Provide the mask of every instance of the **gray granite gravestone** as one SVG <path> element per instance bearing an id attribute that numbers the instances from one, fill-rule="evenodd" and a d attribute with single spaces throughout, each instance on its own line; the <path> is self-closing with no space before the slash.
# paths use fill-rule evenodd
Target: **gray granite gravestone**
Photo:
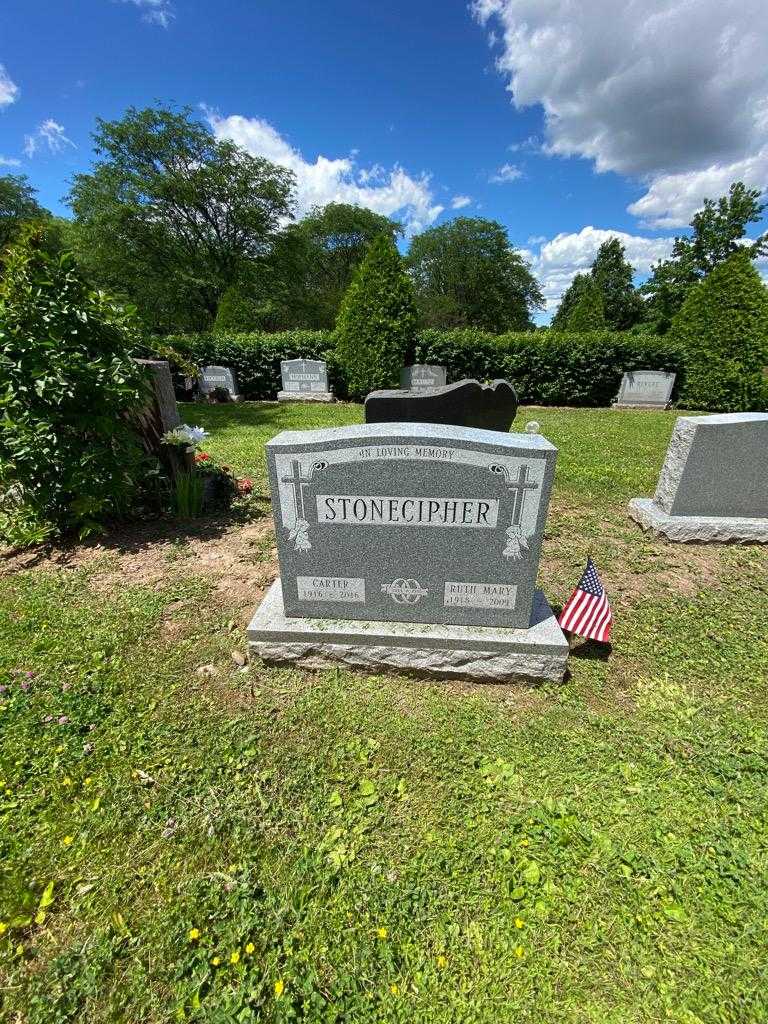
<path id="1" fill-rule="evenodd" d="M 654 499 L 635 498 L 629 503 L 630 516 L 643 526 L 674 541 L 768 541 L 768 413 L 735 413 L 696 417 L 684 416 L 677 419 L 657 487 Z"/>
<path id="2" fill-rule="evenodd" d="M 234 372 L 228 367 L 211 365 L 203 367 L 199 377 L 199 386 L 201 394 L 214 397 L 217 393 L 226 394 L 230 401 L 240 401 L 242 397 L 239 393 Z"/>
<path id="3" fill-rule="evenodd" d="M 445 367 L 425 364 L 416 364 L 402 368 L 400 387 L 407 390 L 427 390 L 432 388 L 444 386 L 447 381 L 447 372 Z"/>
<path id="4" fill-rule="evenodd" d="M 568 645 L 535 582 L 557 451 L 542 435 L 500 433 L 456 426 L 401 423 L 383 425 L 371 424 L 302 432 L 283 432 L 266 444 L 281 575 L 255 616 L 248 632 L 256 653 L 269 660 L 291 660 L 312 666 L 335 661 L 485 678 L 529 677 L 562 678 Z"/>
<path id="5" fill-rule="evenodd" d="M 281 360 L 282 390 L 278 392 L 278 401 L 294 401 L 327 402 L 334 401 L 334 395 L 328 389 L 327 365 L 325 361 L 308 359 Z"/>
<path id="6" fill-rule="evenodd" d="M 663 371 L 645 370 L 634 370 L 624 374 L 621 383 L 619 393 L 613 407 L 622 408 L 655 408 L 664 409 L 669 405 L 676 378 L 676 374 Z"/>
<path id="7" fill-rule="evenodd" d="M 151 402 L 141 415 L 146 419 L 154 422 L 155 431 L 159 437 L 178 426 L 181 422 L 176 401 L 169 361 L 163 360 L 152 360 L 136 359 L 137 363 L 146 368 L 150 376 L 151 386 Z"/>
<path id="8" fill-rule="evenodd" d="M 412 422 L 451 424 L 505 432 L 509 431 L 517 410 L 517 396 L 511 384 L 502 380 L 496 380 L 490 385 L 484 385 L 475 380 L 464 380 L 426 391 L 386 390 L 372 392 L 365 400 L 365 423 Z"/>

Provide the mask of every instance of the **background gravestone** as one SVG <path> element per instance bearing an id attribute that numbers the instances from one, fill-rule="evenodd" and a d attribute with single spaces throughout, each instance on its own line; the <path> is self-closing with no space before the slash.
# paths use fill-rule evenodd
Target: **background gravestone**
<path id="1" fill-rule="evenodd" d="M 328 390 L 327 364 L 324 360 L 301 359 L 281 360 L 281 369 L 282 389 L 278 394 L 278 401 L 310 401 L 329 402 L 334 400 L 334 394 Z"/>
<path id="2" fill-rule="evenodd" d="M 613 407 L 657 408 L 664 409 L 669 405 L 676 378 L 676 374 L 663 371 L 643 370 L 634 370 L 624 374 L 622 379 L 618 396 Z"/>
<path id="3" fill-rule="evenodd" d="M 199 388 L 201 393 L 206 396 L 215 396 L 217 392 L 226 393 L 230 401 L 240 401 L 242 396 L 239 394 L 235 374 L 229 367 L 219 366 L 206 366 L 201 369 L 199 380 Z"/>
<path id="4" fill-rule="evenodd" d="M 412 422 L 451 424 L 505 432 L 509 431 L 517 411 L 517 396 L 511 384 L 502 380 L 496 380 L 490 385 L 484 385 L 475 380 L 464 380 L 422 392 L 406 390 L 385 390 L 373 392 L 365 399 L 365 423 Z"/>
<path id="5" fill-rule="evenodd" d="M 676 541 L 696 540 L 703 541 L 747 540 L 768 541 L 768 413 L 736 413 L 696 417 L 686 416 L 677 419 L 653 500 L 636 498 L 630 502 L 630 515 L 643 526 Z"/>
<path id="6" fill-rule="evenodd" d="M 445 367 L 426 364 L 415 364 L 402 369 L 400 387 L 407 390 L 424 390 L 444 386 L 447 381 L 447 372 Z"/>
<path id="7" fill-rule="evenodd" d="M 442 670 L 447 664 L 482 678 L 517 674 L 561 678 L 569 647 L 535 583 L 557 451 L 542 435 L 499 433 L 460 427 L 416 423 L 367 425 L 280 434 L 266 444 L 281 575 L 254 618 L 249 634 L 258 654 L 278 660 L 301 660 L 307 651 L 356 664 L 396 664 L 401 668 Z M 487 665 L 476 651 L 485 643 Z"/>

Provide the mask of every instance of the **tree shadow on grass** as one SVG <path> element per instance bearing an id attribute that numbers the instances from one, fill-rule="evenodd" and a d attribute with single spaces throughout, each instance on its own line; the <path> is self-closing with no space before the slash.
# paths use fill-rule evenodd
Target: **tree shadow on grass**
<path id="1" fill-rule="evenodd" d="M 32 569 L 42 564 L 52 562 L 62 567 L 80 562 L 88 552 L 113 552 L 123 555 L 144 552 L 163 544 L 182 544 L 192 540 L 207 541 L 216 540 L 234 528 L 253 525 L 271 517 L 271 504 L 269 495 L 259 494 L 236 502 L 230 509 L 213 511 L 195 518 L 185 518 L 158 514 L 139 519 L 107 523 L 104 533 L 81 540 L 74 536 L 63 538 L 52 544 L 44 544 L 27 550 L 13 550 L 3 553 L 0 559 L 0 571 L 9 572 Z"/>

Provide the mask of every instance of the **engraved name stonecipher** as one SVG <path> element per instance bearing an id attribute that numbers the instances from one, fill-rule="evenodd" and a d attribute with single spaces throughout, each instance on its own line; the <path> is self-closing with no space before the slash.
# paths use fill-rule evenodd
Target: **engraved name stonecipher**
<path id="1" fill-rule="evenodd" d="M 326 430 L 282 433 L 268 443 L 267 450 L 285 610 L 288 616 L 520 627 L 528 627 L 557 451 L 541 434 L 507 434 L 462 427 L 409 423 L 360 425 Z"/>

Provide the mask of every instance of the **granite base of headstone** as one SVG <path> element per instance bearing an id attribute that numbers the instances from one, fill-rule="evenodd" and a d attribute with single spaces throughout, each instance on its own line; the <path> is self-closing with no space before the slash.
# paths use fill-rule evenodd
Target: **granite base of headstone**
<path id="1" fill-rule="evenodd" d="M 665 409 L 669 407 L 677 374 L 663 371 L 643 370 L 629 371 L 623 375 L 618 395 L 612 407 L 618 409 Z"/>
<path id="2" fill-rule="evenodd" d="M 199 389 L 200 394 L 211 402 L 221 401 L 242 402 L 242 396 L 239 392 L 236 377 L 233 370 L 228 366 L 203 366 L 198 379 Z"/>
<path id="3" fill-rule="evenodd" d="M 278 402 L 317 402 L 326 403 L 335 401 L 335 397 L 328 387 L 327 363 L 322 360 L 297 359 L 281 361 L 281 374 L 282 388 L 277 395 Z"/>
<path id="4" fill-rule="evenodd" d="M 281 575 L 258 608 L 247 632 L 253 653 L 266 661 L 321 668 L 340 663 L 361 668 L 490 681 L 563 679 L 569 646 L 536 581 L 557 450 L 539 434 L 504 434 L 460 426 L 400 423 L 363 425 L 303 432 L 283 432 L 266 445 Z"/>
<path id="5" fill-rule="evenodd" d="M 422 391 L 444 386 L 447 382 L 447 370 L 443 366 L 427 364 L 415 364 L 401 369 L 400 387 L 405 390 Z"/>
<path id="6" fill-rule="evenodd" d="M 629 506 L 629 515 L 644 528 L 675 542 L 768 542 L 768 413 L 736 413 L 696 417 L 686 416 L 677 418 L 654 498 L 633 498 Z"/>
<path id="7" fill-rule="evenodd" d="M 366 423 L 415 422 L 456 425 L 505 432 L 509 431 L 517 411 L 517 396 L 511 383 L 498 379 L 487 386 L 476 380 L 467 379 L 455 383 L 423 391 L 399 390 L 383 390 L 373 392 L 367 396 L 364 407 Z"/>

